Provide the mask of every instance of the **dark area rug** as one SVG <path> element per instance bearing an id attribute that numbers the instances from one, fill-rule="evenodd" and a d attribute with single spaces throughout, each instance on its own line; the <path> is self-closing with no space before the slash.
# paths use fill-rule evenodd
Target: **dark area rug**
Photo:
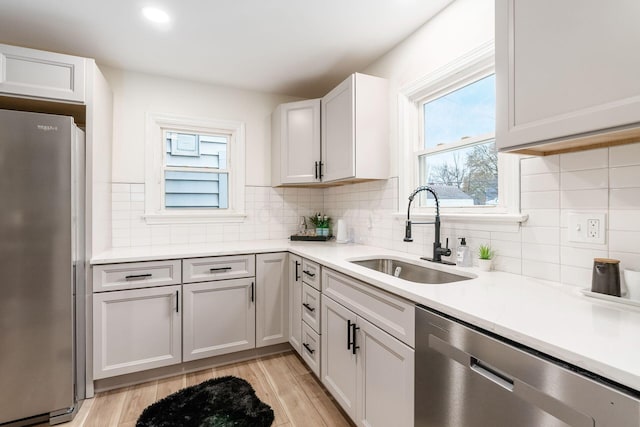
<path id="1" fill-rule="evenodd" d="M 231 376 L 227 376 L 209 380 L 194 386 L 188 387 L 170 395 L 146 408 L 137 420 L 136 427 L 218 427 L 237 426 L 266 427 L 271 426 L 274 419 L 274 413 L 270 406 L 259 400 L 250 384 L 245 380 Z"/>

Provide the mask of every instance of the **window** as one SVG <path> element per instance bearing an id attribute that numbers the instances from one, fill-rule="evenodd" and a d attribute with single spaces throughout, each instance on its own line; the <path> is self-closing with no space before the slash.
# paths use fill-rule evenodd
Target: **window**
<path id="1" fill-rule="evenodd" d="M 156 114 L 147 114 L 145 181 L 145 219 L 150 223 L 178 223 L 243 221 L 244 215 L 244 124 L 239 122 L 185 118 Z"/>
<path id="2" fill-rule="evenodd" d="M 164 208 L 171 209 L 206 208 L 213 209 L 228 209 L 228 183 L 229 171 L 227 163 L 227 151 L 230 135 L 210 135 L 190 134 L 165 130 L 166 151 L 164 158 Z"/>
<path id="3" fill-rule="evenodd" d="M 421 125 L 423 144 L 422 149 L 417 152 L 419 167 L 419 185 L 430 185 L 437 191 L 442 206 L 498 206 L 498 157 L 494 141 L 495 129 L 495 74 L 490 74 L 444 94 L 428 98 L 421 102 L 422 116 Z M 435 201 L 422 197 L 421 205 L 431 206 Z"/>
<path id="4" fill-rule="evenodd" d="M 400 89 L 399 110 L 400 165 L 399 169 L 400 191 L 400 207 L 406 204 L 406 197 L 419 185 L 431 185 L 438 194 L 443 216 L 464 221 L 491 221 L 520 222 L 525 217 L 519 214 L 519 159 L 518 155 L 498 153 L 495 146 L 495 120 L 496 116 L 495 89 L 494 45 L 492 41 L 482 45 L 456 60 Z M 421 192 L 414 214 L 432 215 L 434 201 L 430 193 Z"/>

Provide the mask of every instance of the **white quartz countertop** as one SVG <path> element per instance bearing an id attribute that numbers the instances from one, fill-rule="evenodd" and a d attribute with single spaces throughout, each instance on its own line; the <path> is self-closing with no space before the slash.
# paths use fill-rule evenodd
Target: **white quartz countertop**
<path id="1" fill-rule="evenodd" d="M 288 251 L 314 261 L 390 292 L 472 324 L 632 388 L 640 392 L 640 309 L 585 297 L 574 287 L 502 272 L 481 272 L 477 269 L 441 265 L 419 260 L 418 256 L 362 245 L 315 242 L 295 242 L 269 240 L 145 248 L 114 249 L 92 258 L 92 264 L 100 264 L 207 256 Z M 438 285 L 419 284 L 392 277 L 349 262 L 351 260 L 380 256 L 409 260 L 429 267 L 475 277 L 471 280 Z"/>

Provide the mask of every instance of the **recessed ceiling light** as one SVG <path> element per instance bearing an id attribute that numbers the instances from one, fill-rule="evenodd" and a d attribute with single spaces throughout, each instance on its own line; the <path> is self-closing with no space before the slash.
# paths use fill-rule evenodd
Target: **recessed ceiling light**
<path id="1" fill-rule="evenodd" d="M 142 9 L 142 11 L 144 16 L 149 20 L 155 23 L 165 23 L 169 22 L 170 18 L 168 14 L 164 11 L 160 9 L 153 7 L 146 7 Z"/>

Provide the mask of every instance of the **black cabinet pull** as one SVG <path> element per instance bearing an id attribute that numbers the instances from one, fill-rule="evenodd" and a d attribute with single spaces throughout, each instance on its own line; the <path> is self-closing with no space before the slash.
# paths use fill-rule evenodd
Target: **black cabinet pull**
<path id="1" fill-rule="evenodd" d="M 347 324 L 347 349 L 350 350 L 351 348 L 352 343 L 351 340 L 351 333 L 352 327 L 351 329 L 352 324 L 350 320 L 351 319 L 348 319 Z"/>
<path id="2" fill-rule="evenodd" d="M 225 271 L 232 270 L 232 267 L 222 267 L 218 268 L 210 268 L 210 270 L 208 271 L 212 272 Z"/>
<path id="3" fill-rule="evenodd" d="M 307 270 L 303 270 L 303 274 L 304 273 L 310 277 L 313 277 L 311 278 L 315 277 L 315 273 L 311 273 L 311 272 Z"/>
<path id="4" fill-rule="evenodd" d="M 320 161 L 319 164 L 319 178 L 317 179 L 322 180 L 323 175 L 322 170 L 323 162 Z"/>
<path id="5" fill-rule="evenodd" d="M 152 277 L 152 274 L 150 273 L 146 273 L 148 274 L 130 275 L 125 276 L 125 280 L 141 280 L 147 278 Z"/>
<path id="6" fill-rule="evenodd" d="M 295 281 L 298 281 L 300 279 L 299 270 L 300 262 L 296 261 L 295 262 Z"/>
<path id="7" fill-rule="evenodd" d="M 179 313 L 179 292 L 180 291 L 176 290 L 176 312 Z"/>
<path id="8" fill-rule="evenodd" d="M 251 302 L 254 302 L 254 282 L 251 282 Z"/>
<path id="9" fill-rule="evenodd" d="M 307 343 L 303 343 L 303 347 L 311 354 L 314 355 L 312 354 L 316 351 L 312 349 L 311 349 L 309 345 Z"/>
<path id="10" fill-rule="evenodd" d="M 308 311 L 312 312 L 315 311 L 315 308 L 311 307 L 308 303 L 304 303 L 302 304 Z"/>
<path id="11" fill-rule="evenodd" d="M 356 331 L 360 329 L 361 328 L 357 327 L 355 322 L 351 324 L 352 330 L 352 346 L 351 344 L 352 354 L 354 355 L 356 354 L 356 350 L 360 348 L 356 343 Z"/>
<path id="12" fill-rule="evenodd" d="M 315 164 L 315 178 L 316 180 L 320 179 L 318 177 L 318 161 L 316 161 Z"/>

